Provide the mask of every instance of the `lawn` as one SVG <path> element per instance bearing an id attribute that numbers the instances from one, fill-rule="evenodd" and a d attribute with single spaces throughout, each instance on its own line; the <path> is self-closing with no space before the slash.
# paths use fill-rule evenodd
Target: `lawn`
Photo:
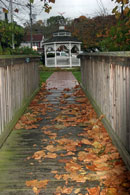
<path id="1" fill-rule="evenodd" d="M 51 75 L 54 71 L 40 71 L 40 86 L 42 82 L 46 82 L 46 81 Z"/>
<path id="2" fill-rule="evenodd" d="M 73 74 L 80 84 L 81 82 L 81 71 L 74 71 L 76 70 L 72 71 Z"/>

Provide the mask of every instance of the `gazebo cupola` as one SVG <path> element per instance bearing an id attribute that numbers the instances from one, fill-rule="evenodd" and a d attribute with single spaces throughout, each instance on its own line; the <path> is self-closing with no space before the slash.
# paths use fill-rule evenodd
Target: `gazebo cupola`
<path id="1" fill-rule="evenodd" d="M 81 51 L 81 43 L 77 38 L 73 37 L 72 36 L 70 31 L 65 30 L 65 25 L 62 23 L 61 23 L 58 31 L 54 32 L 52 38 L 48 40 L 43 43 L 44 47 L 45 61 L 45 66 L 50 67 L 67 67 L 80 66 L 80 59 L 76 57 Z"/>

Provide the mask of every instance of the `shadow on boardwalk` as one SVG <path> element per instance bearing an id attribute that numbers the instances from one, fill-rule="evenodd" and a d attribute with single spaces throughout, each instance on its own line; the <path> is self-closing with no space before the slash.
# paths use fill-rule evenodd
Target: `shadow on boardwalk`
<path id="1" fill-rule="evenodd" d="M 75 79 L 70 72 L 59 72 L 53 74 L 47 81 L 47 85 L 43 84 L 41 89 L 24 114 L 15 126 L 15 128 L 0 151 L 0 195 L 30 195 L 34 194 L 49 195 L 73 194 L 84 195 L 124 195 L 130 194 L 130 175 L 125 166 L 116 149 L 113 145 L 108 135 L 101 122 L 102 115 L 98 120 L 94 110 Z"/>

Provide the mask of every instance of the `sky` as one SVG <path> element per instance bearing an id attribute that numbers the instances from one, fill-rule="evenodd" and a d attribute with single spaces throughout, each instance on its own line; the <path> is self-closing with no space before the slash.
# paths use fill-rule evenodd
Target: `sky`
<path id="1" fill-rule="evenodd" d="M 108 13 L 112 13 L 111 12 L 115 5 L 111 0 L 56 0 L 55 4 L 50 4 L 52 5 L 52 9 L 50 13 L 49 14 L 45 13 L 39 14 L 41 15 L 36 17 L 38 18 L 43 17 L 43 18 L 47 18 L 51 16 L 55 16 L 61 14 L 63 14 L 64 17 L 73 18 L 80 17 L 78 16 L 84 15 L 88 17 L 92 17 L 101 13 L 101 12 L 104 8 Z"/>
<path id="2" fill-rule="evenodd" d="M 97 15 L 101 15 L 101 13 L 105 11 L 110 14 L 112 10 L 115 6 L 114 2 L 111 0 L 55 0 L 55 4 L 52 4 L 51 2 L 52 9 L 49 14 L 44 12 L 42 8 L 44 3 L 39 0 L 34 0 L 34 3 L 33 14 L 35 14 L 36 18 L 36 20 L 45 20 L 50 17 L 53 16 L 62 15 L 66 18 L 72 18 L 70 19 L 76 18 L 82 15 L 86 16 L 87 17 L 92 17 Z M 24 7 L 20 7 L 19 9 L 19 13 L 17 15 L 16 12 L 14 18 L 20 25 L 20 23 L 24 23 L 28 21 L 29 21 L 29 9 L 26 8 L 24 11 Z M 14 0 L 14 2 L 22 3 L 20 4 L 24 4 L 28 1 L 26 0 Z M 13 6 L 16 7 L 16 5 Z"/>

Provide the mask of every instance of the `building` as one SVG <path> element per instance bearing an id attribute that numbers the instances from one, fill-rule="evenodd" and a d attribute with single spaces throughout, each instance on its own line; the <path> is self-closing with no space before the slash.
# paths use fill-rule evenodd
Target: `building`
<path id="1" fill-rule="evenodd" d="M 33 49 L 39 51 L 37 52 L 42 53 L 43 51 L 42 45 L 43 45 L 44 40 L 44 36 L 41 34 L 33 34 L 32 39 L 32 45 Z M 23 41 L 20 46 L 21 47 L 27 47 L 31 48 L 31 35 L 29 34 L 27 35 L 25 35 L 23 39 Z"/>
<path id="2" fill-rule="evenodd" d="M 45 62 L 45 66 L 50 67 L 69 67 L 80 66 L 80 59 L 76 57 L 81 51 L 81 42 L 77 39 L 74 36 L 73 38 L 70 31 L 65 30 L 65 26 L 63 25 L 62 24 L 59 28 L 59 31 L 53 33 L 53 37 L 43 43 L 44 48 Z"/>

